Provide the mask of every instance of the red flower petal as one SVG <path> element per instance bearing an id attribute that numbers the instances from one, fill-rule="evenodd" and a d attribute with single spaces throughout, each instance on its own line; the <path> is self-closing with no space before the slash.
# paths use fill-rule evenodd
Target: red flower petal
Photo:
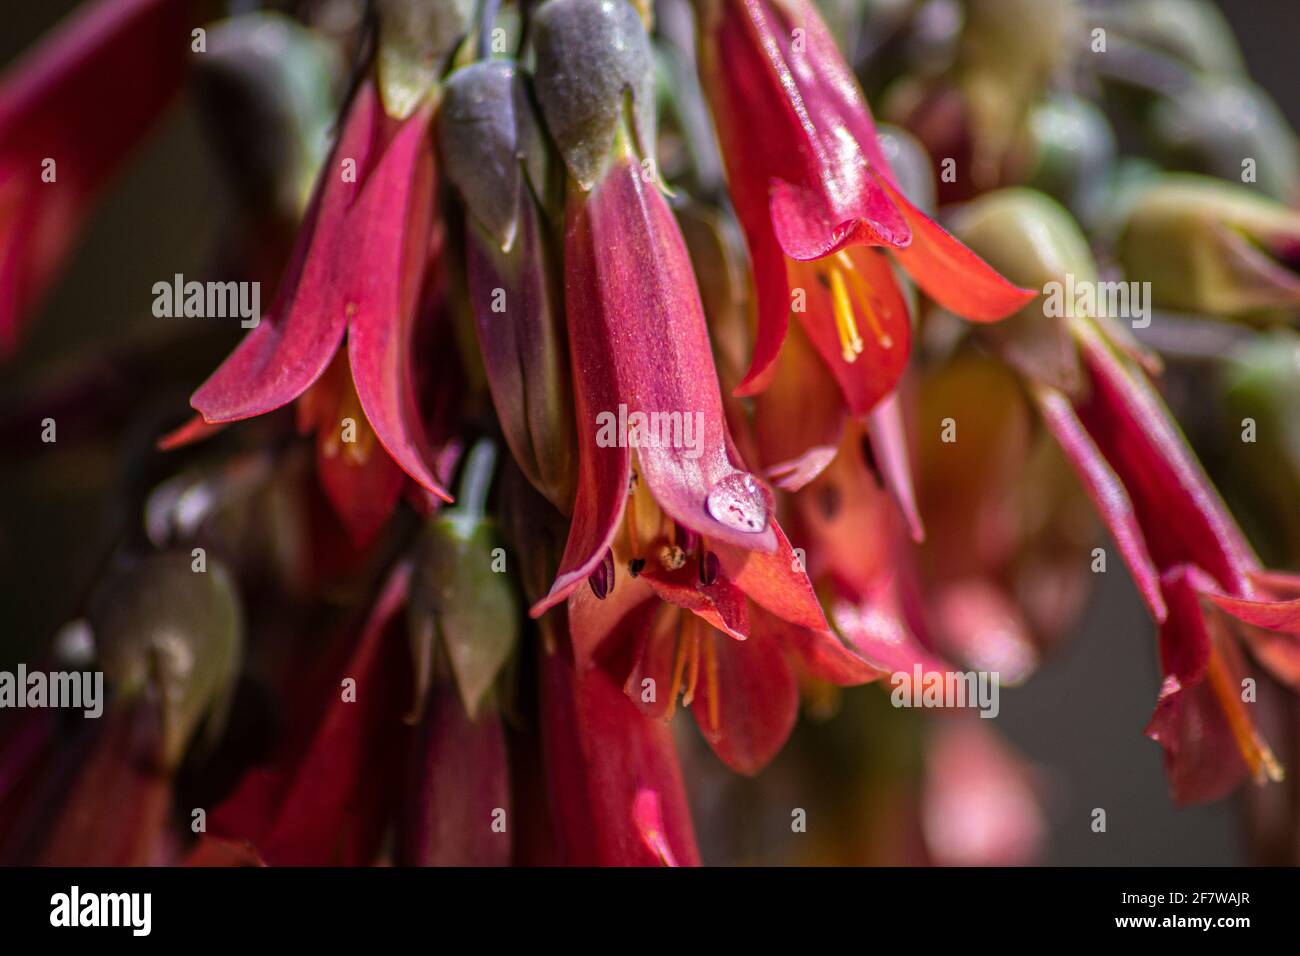
<path id="1" fill-rule="evenodd" d="M 341 258 L 340 244 L 349 225 L 348 216 L 394 125 L 385 118 L 374 84 L 368 82 L 357 91 L 336 146 L 319 175 L 313 199 L 299 234 L 291 260 L 268 313 L 190 400 L 208 422 L 237 421 L 277 409 L 301 395 L 323 372 L 337 350 L 348 324 L 343 297 L 337 285 L 339 269 L 355 269 L 358 263 Z M 355 162 L 355 181 L 344 179 L 342 163 Z"/>
<path id="2" fill-rule="evenodd" d="M 787 335 L 769 383 L 754 399 L 753 428 L 766 476 L 781 489 L 795 493 L 814 479 L 834 460 L 843 433 L 846 417 L 844 401 L 838 388 L 826 378 L 824 364 L 797 324 Z"/>
<path id="3" fill-rule="evenodd" d="M 896 391 L 886 396 L 872 411 L 867 419 L 868 433 L 877 468 L 885 487 L 888 489 L 906 521 L 912 540 L 919 544 L 925 540 L 925 531 L 917 503 L 906 433 L 903 420 L 901 403 Z"/>
<path id="4" fill-rule="evenodd" d="M 832 610 L 832 618 L 836 628 L 849 646 L 875 669 L 890 674 L 902 673 L 911 675 L 918 664 L 924 673 L 952 671 L 951 665 L 922 644 L 905 624 L 899 611 L 878 599 L 868 599 L 856 604 L 848 601 L 837 601 Z"/>
<path id="5" fill-rule="evenodd" d="M 431 246 L 434 209 L 434 171 L 433 146 L 429 128 L 434 106 L 428 103 L 400 125 L 365 184 L 362 197 L 349 214 L 340 251 L 343 271 L 338 280 L 349 317 L 349 359 L 357 392 L 367 417 L 384 447 L 402 469 L 428 491 L 447 502 L 452 499 L 433 469 L 434 456 L 421 413 L 415 380 L 413 339 Z"/>
<path id="6" fill-rule="evenodd" d="M 1043 420 L 1070 461 L 1115 541 L 1152 616 L 1159 623 L 1165 619 L 1166 611 L 1159 583 L 1159 573 L 1150 554 L 1132 502 L 1124 486 L 1077 417 L 1069 400 L 1060 392 L 1041 386 L 1032 389 Z"/>
<path id="7" fill-rule="evenodd" d="M 741 643 L 708 629 L 700 632 L 700 672 L 692 708 L 697 725 L 718 757 L 732 769 L 740 773 L 753 775 L 763 768 L 782 747 L 792 731 L 798 712 L 798 690 L 794 675 L 778 643 L 766 634 L 751 634 L 750 639 Z"/>
<path id="8" fill-rule="evenodd" d="M 379 444 L 364 415 L 360 413 L 357 397 L 346 364 L 338 355 L 324 374 L 296 403 L 299 432 L 316 434 L 316 471 L 322 489 L 343 523 L 354 546 L 362 551 L 371 544 L 394 510 L 404 483 L 404 475 Z M 352 417 L 353 441 L 342 442 L 343 420 Z"/>
<path id="9" fill-rule="evenodd" d="M 499 713 L 490 707 L 475 720 L 468 719 L 453 683 L 442 680 L 432 687 L 408 786 L 407 800 L 398 823 L 397 858 L 399 865 L 440 866 L 505 866 L 511 859 L 509 783 L 504 731 Z M 493 829 L 494 812 L 505 811 L 507 828 L 503 833 Z"/>
<path id="10" fill-rule="evenodd" d="M 1181 802 L 1214 799 L 1226 792 L 1223 788 L 1239 779 L 1234 770 L 1239 763 L 1260 783 L 1283 779 L 1283 770 L 1255 728 L 1251 707 L 1242 701 L 1241 686 L 1245 665 L 1237 645 L 1228 636 L 1219 617 L 1207 613 L 1201 603 L 1208 576 L 1195 567 L 1179 566 L 1162 575 L 1162 584 L 1171 615 L 1161 630 L 1161 659 L 1168 678 L 1148 734 L 1166 747 L 1166 764 L 1176 798 Z M 1235 751 L 1235 756 L 1226 755 L 1229 744 Z"/>
<path id="11" fill-rule="evenodd" d="M 1021 309 L 1038 295 L 1038 291 L 1019 288 L 1004 278 L 983 260 L 913 205 L 884 175 L 876 177 L 901 211 L 912 231 L 913 241 L 909 246 L 891 250 L 893 257 L 930 298 L 946 309 L 970 321 L 991 322 L 1005 318 Z"/>
<path id="12" fill-rule="evenodd" d="M 815 678 L 842 687 L 855 686 L 877 680 L 889 672 L 869 662 L 831 630 L 816 630 L 794 626 L 762 612 L 754 614 L 753 629 L 771 635 L 788 652 L 794 656 L 804 672 Z"/>
<path id="13" fill-rule="evenodd" d="M 1193 564 L 1211 574 L 1225 591 L 1239 595 L 1251 594 L 1248 573 L 1258 567 L 1257 559 L 1179 431 L 1167 408 L 1141 372 L 1131 371 L 1090 324 L 1078 323 L 1075 331 L 1092 385 L 1088 398 L 1076 403 L 1075 412 L 1103 456 L 1122 482 L 1142 528 L 1147 548 L 1156 566 L 1164 570 L 1179 564 Z"/>
<path id="14" fill-rule="evenodd" d="M 635 824 L 645 844 L 660 860 L 665 866 L 676 867 L 678 864 L 665 834 L 661 799 L 657 791 L 643 788 L 637 793 L 633 806 L 633 816 Z"/>
<path id="15" fill-rule="evenodd" d="M 0 80 L 0 354 L 11 348 L 20 318 L 33 306 L 74 241 L 88 203 L 152 126 L 180 89 L 187 65 L 190 4 L 182 0 L 105 0 L 77 12 Z M 45 159 L 55 160 L 55 181 L 41 180 Z"/>
<path id="16" fill-rule="evenodd" d="M 369 547 L 395 509 L 405 480 L 404 474 L 380 447 L 373 448 L 363 461 L 356 461 L 346 451 L 328 450 L 338 443 L 333 436 L 318 434 L 316 444 L 316 468 L 323 490 L 341 519 L 354 546 L 360 551 Z M 358 422 L 359 429 L 367 427 Z"/>
<path id="17" fill-rule="evenodd" d="M 163 436 L 159 438 L 156 444 L 157 449 L 161 451 L 170 451 L 202 441 L 224 429 L 224 424 L 208 424 L 201 415 L 194 415 L 186 423 Z"/>
<path id="18" fill-rule="evenodd" d="M 1270 630 L 1281 631 L 1291 634 L 1300 634 L 1300 599 L 1287 601 L 1261 601 L 1238 598 L 1213 591 L 1203 591 L 1202 593 L 1230 615 L 1246 623 Z"/>
<path id="19" fill-rule="evenodd" d="M 771 525 L 776 541 L 776 550 L 770 554 L 748 551 L 719 543 L 710 543 L 721 564 L 723 575 L 750 599 L 776 616 L 793 624 L 817 630 L 829 629 L 824 613 L 805 571 L 803 558 L 797 555 L 779 525 L 774 520 Z"/>
<path id="20" fill-rule="evenodd" d="M 663 863 L 662 849 L 654 849 L 646 842 L 644 813 L 638 815 L 637 796 L 646 789 L 658 794 L 663 825 L 656 828 L 672 857 L 681 865 L 699 865 L 699 857 L 671 733 L 666 724 L 644 716 L 599 667 L 577 673 L 561 653 L 541 650 L 543 747 L 553 820 L 561 861 L 570 865 L 622 865 L 653 866 Z"/>
<path id="21" fill-rule="evenodd" d="M 700 583 L 697 567 L 691 562 L 676 571 L 667 571 L 651 559 L 641 574 L 661 599 L 696 614 L 710 625 L 738 640 L 746 639 L 749 632 L 749 617 L 744 592 L 722 571 L 710 585 Z"/>
<path id="22" fill-rule="evenodd" d="M 405 734 L 403 716 L 409 708 L 410 659 L 403 633 L 392 626 L 406 599 L 410 567 L 402 566 L 390 576 L 349 656 L 320 690 L 327 694 L 321 714 L 299 744 L 290 741 L 269 767 L 250 772 L 235 791 L 210 815 L 210 831 L 217 836 L 249 842 L 270 865 L 368 865 L 373 863 L 393 808 Z M 341 680 L 355 680 L 355 701 L 343 701 Z"/>

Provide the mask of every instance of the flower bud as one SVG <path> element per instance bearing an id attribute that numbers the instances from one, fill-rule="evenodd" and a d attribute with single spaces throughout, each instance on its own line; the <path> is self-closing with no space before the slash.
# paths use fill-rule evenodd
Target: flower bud
<path id="1" fill-rule="evenodd" d="M 195 58 L 195 91 L 216 149 L 249 209 L 260 210 L 268 206 L 295 220 L 306 205 L 336 111 L 330 92 L 339 65 L 331 47 L 293 20 L 268 12 L 230 18 L 210 27 L 207 54 Z"/>
<path id="2" fill-rule="evenodd" d="M 473 720 L 517 641 L 518 607 L 494 523 L 485 516 L 483 508 L 495 458 L 491 445 L 479 444 L 467 460 L 457 506 L 440 512 L 429 522 L 421 540 L 410 585 L 408 622 L 417 670 L 417 713 L 421 712 L 435 665 L 435 641 L 440 638 L 467 715 Z"/>
<path id="3" fill-rule="evenodd" d="M 904 195 L 926 214 L 933 216 L 937 202 L 934 169 L 930 157 L 921 141 L 906 130 L 899 127 L 882 124 L 877 130 L 880 149 L 887 160 Z"/>
<path id="4" fill-rule="evenodd" d="M 1105 184 L 1114 163 L 1117 150 L 1115 136 L 1104 113 L 1088 100 L 1074 96 L 1058 96 L 1039 104 L 1030 114 L 1028 126 L 1032 168 L 1026 184 L 1046 193 L 1061 202 L 1078 215 L 1089 218 L 1097 213 Z"/>
<path id="5" fill-rule="evenodd" d="M 1257 446 L 1251 446 L 1253 454 L 1233 460 L 1238 465 L 1225 475 L 1225 492 L 1233 505 L 1235 515 L 1253 540 L 1259 543 L 1265 557 L 1274 556 L 1294 566 L 1300 541 L 1300 422 L 1294 412 L 1300 405 L 1300 336 L 1290 329 L 1274 329 L 1265 335 L 1251 336 L 1247 344 L 1233 350 L 1221 367 L 1223 403 L 1226 417 L 1243 429 L 1252 428 Z"/>
<path id="6" fill-rule="evenodd" d="M 1001 274 L 1020 287 L 1043 289 L 1046 294 L 1053 283 L 1066 284 L 1071 276 L 1076 284 L 1096 281 L 1097 269 L 1086 240 L 1067 211 L 1044 194 L 1020 187 L 992 192 L 965 207 L 954 223 L 954 235 Z M 978 332 L 1014 367 L 1028 378 L 1059 388 L 1072 391 L 1079 378 L 1077 358 L 1067 323 L 1061 315 L 1048 315 L 1041 296 L 1001 323 L 979 327 Z"/>
<path id="7" fill-rule="evenodd" d="M 542 131 L 536 118 L 522 74 L 514 63 L 502 60 L 477 62 L 454 72 L 447 82 L 437 121 L 437 133 L 447 176 L 460 193 L 470 213 L 504 251 L 513 245 L 521 202 L 525 197 L 523 178 L 526 174 L 536 195 L 545 199 L 548 183 L 548 156 Z"/>
<path id="8" fill-rule="evenodd" d="M 972 173 L 980 183 L 995 181 L 998 168 L 1016 140 L 1032 104 L 1040 100 L 1052 75 L 1067 64 L 1078 46 L 1069 40 L 1079 32 L 1079 10 L 1074 0 L 965 0 L 966 21 L 961 37 L 958 64 L 961 85 L 970 109 L 976 149 Z"/>
<path id="9" fill-rule="evenodd" d="M 546 123 L 572 175 L 585 190 L 597 182 L 613 149 L 627 99 L 631 97 L 631 114 L 627 119 L 642 158 L 653 157 L 655 125 L 654 102 L 655 69 L 650 42 L 637 10 L 625 0 L 548 0 L 538 9 L 533 22 L 533 42 L 536 54 L 536 91 Z"/>
<path id="10" fill-rule="evenodd" d="M 379 21 L 378 71 L 380 91 L 386 113 L 396 119 L 405 119 L 411 115 L 445 69 L 449 58 L 472 27 L 475 9 L 474 0 L 375 0 Z"/>
<path id="11" fill-rule="evenodd" d="M 1291 269 L 1300 250 L 1300 213 L 1244 187 L 1190 174 L 1162 176 L 1136 198 L 1119 239 L 1118 254 L 1129 280 L 1149 282 L 1154 306 L 1224 317 L 1239 317 L 1268 310 L 1300 306 L 1300 277 Z"/>
<path id="12" fill-rule="evenodd" d="M 450 178 L 460 191 L 471 216 L 465 232 L 468 285 L 479 347 L 492 396 L 506 441 L 525 475 L 555 506 L 566 513 L 572 507 L 577 456 L 571 385 L 558 269 L 534 191 L 543 190 L 547 176 L 545 146 L 520 74 L 511 63 L 497 61 L 474 64 L 455 73 L 448 83 L 437 127 Z"/>
<path id="13" fill-rule="evenodd" d="M 1166 163 L 1175 168 L 1252 184 L 1275 199 L 1288 201 L 1300 194 L 1300 162 L 1294 133 L 1270 97 L 1260 88 L 1242 79 L 1204 78 L 1167 97 L 1159 98 L 1151 113 L 1151 131 Z"/>
<path id="14" fill-rule="evenodd" d="M 206 716 L 211 730 L 218 726 L 240 665 L 243 640 L 242 612 L 236 589 L 224 565 L 212 559 L 178 552 L 150 556 L 101 587 L 90 613 L 99 659 L 118 699 L 126 702 L 147 693 L 157 698 L 161 725 L 159 763 L 169 769 L 179 764 L 191 739 Z"/>

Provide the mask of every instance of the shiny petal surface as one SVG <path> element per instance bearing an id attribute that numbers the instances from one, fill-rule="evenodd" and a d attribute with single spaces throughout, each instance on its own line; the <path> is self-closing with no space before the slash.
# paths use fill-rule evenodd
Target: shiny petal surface
<path id="1" fill-rule="evenodd" d="M 775 541 L 769 525 L 770 493 L 731 460 L 720 393 L 697 286 L 681 234 L 663 198 L 629 158 L 615 164 L 589 194 L 572 193 L 566 220 L 566 301 L 578 423 L 579 475 L 575 519 L 555 587 L 534 613 L 561 601 L 593 570 L 612 541 L 625 504 L 635 426 L 633 415 L 661 423 L 653 441 L 635 447 L 641 475 L 661 509 L 676 521 L 706 537 L 748 549 L 771 551 Z"/>
<path id="2" fill-rule="evenodd" d="M 794 675 L 779 643 L 764 634 L 752 634 L 747 642 L 738 643 L 717 632 L 706 630 L 700 636 L 700 674 L 692 707 L 695 720 L 706 740 L 720 759 L 735 772 L 751 775 L 761 770 L 784 745 L 794 725 L 798 709 L 798 690 Z"/>
<path id="3" fill-rule="evenodd" d="M 431 248 L 434 210 L 434 178 L 433 145 L 428 131 L 433 109 L 428 103 L 402 124 L 381 156 L 348 223 L 347 241 L 343 249 L 347 270 L 339 278 L 349 325 L 349 361 L 360 402 L 382 445 L 403 470 L 428 491 L 446 501 L 452 500 L 434 469 L 434 454 L 423 421 L 416 389 L 414 336 L 420 298 Z"/>
<path id="4" fill-rule="evenodd" d="M 350 210 L 359 200 L 364 183 L 394 126 L 384 117 L 374 85 L 367 83 L 356 92 L 336 146 L 320 175 L 312 202 L 300 231 L 292 258 L 268 313 L 192 398 L 191 403 L 209 423 L 241 420 L 279 408 L 303 393 L 322 373 L 337 350 L 348 324 L 344 300 L 337 283 Z"/>

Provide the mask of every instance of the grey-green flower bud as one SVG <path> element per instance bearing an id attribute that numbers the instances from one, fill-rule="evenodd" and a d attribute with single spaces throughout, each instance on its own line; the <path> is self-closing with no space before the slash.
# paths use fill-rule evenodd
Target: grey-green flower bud
<path id="1" fill-rule="evenodd" d="M 544 197 L 548 182 L 548 159 L 546 143 L 535 114 L 522 73 L 514 63 L 502 60 L 476 62 L 453 73 L 447 82 L 437 121 L 437 133 L 447 175 L 460 193 L 470 213 L 506 252 L 514 244 L 525 173 L 539 197 Z"/>
<path id="2" fill-rule="evenodd" d="M 639 14 L 627 0 L 547 0 L 538 10 L 533 23 L 533 42 L 536 54 L 536 90 L 545 121 L 573 177 L 587 190 L 597 182 L 613 149 L 626 104 L 631 101 L 630 129 L 643 158 L 653 157 L 655 69 L 650 42 Z"/>
<path id="3" fill-rule="evenodd" d="M 475 10 L 474 0 L 376 0 L 379 25 L 378 73 L 381 96 L 387 113 L 398 120 L 409 117 L 445 70 L 449 58 L 472 27 Z"/>

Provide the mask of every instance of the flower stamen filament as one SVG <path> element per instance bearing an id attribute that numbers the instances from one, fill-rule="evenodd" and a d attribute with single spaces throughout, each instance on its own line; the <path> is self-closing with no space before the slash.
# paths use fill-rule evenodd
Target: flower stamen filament
<path id="1" fill-rule="evenodd" d="M 829 275 L 834 318 L 838 335 L 842 346 L 842 357 L 846 363 L 853 363 L 863 350 L 864 344 L 859 334 L 852 304 L 841 267 L 832 264 Z"/>

